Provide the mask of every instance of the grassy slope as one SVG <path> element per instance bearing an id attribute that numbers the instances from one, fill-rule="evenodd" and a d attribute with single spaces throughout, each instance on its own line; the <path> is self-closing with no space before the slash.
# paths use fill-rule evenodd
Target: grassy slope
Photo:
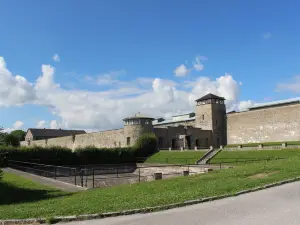
<path id="1" fill-rule="evenodd" d="M 13 203 L 11 204 L 0 202 L 0 219 L 17 218 L 42 217 L 47 217 L 63 215 L 77 215 L 81 214 L 107 212 L 173 203 L 182 201 L 234 192 L 285 179 L 300 176 L 300 157 L 292 157 L 288 159 L 250 164 L 243 166 L 234 168 L 205 174 L 186 177 L 177 177 L 177 178 L 130 185 L 123 185 L 115 187 L 90 190 L 85 192 L 73 193 L 68 196 L 58 197 L 61 195 L 65 195 L 66 193 L 44 187 L 25 180 L 10 174 L 5 174 L 4 181 L 10 183 L 14 183 L 15 188 L 11 190 L 1 188 L 1 199 L 10 200 L 11 196 L 16 199 L 23 199 L 22 189 L 29 188 L 32 190 L 39 190 L 44 189 L 50 199 L 42 200 L 28 200 L 23 203 Z M 249 176 L 264 172 L 276 172 L 266 177 L 258 178 L 250 178 Z"/>
<path id="2" fill-rule="evenodd" d="M 204 151 L 182 151 L 184 152 L 177 151 L 179 152 L 171 151 L 161 151 L 148 158 L 146 162 L 147 163 L 158 163 L 177 164 L 195 164 L 196 161 L 202 157 L 205 153 Z"/>
<path id="3" fill-rule="evenodd" d="M 229 162 L 236 162 L 236 158 L 239 161 L 247 160 L 252 159 L 263 159 L 281 157 L 285 158 L 286 157 L 296 156 L 300 156 L 300 150 L 263 150 L 257 151 L 259 150 L 247 151 L 238 151 L 240 150 L 234 151 L 228 151 L 224 150 L 226 151 L 222 151 L 213 158 L 210 162 L 210 163 Z"/>

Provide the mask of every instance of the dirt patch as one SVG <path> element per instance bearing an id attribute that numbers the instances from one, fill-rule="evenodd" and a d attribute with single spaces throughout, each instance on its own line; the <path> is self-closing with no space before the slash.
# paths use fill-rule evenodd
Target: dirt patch
<path id="1" fill-rule="evenodd" d="M 263 173 L 259 173 L 248 177 L 248 178 L 255 179 L 259 179 L 267 177 L 277 173 L 279 171 L 273 171 L 275 172 Z"/>

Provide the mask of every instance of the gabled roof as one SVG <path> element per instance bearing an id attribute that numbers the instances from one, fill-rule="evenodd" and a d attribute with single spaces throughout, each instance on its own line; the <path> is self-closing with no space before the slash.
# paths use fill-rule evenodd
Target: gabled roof
<path id="1" fill-rule="evenodd" d="M 33 128 L 29 128 L 27 132 L 28 133 L 30 131 L 34 137 L 57 137 L 70 136 L 74 134 L 83 134 L 87 133 L 83 130 L 71 130 L 53 129 L 43 129 Z"/>
<path id="2" fill-rule="evenodd" d="M 197 101 L 195 102 L 202 101 L 212 99 L 226 100 L 225 99 L 225 98 L 217 96 L 213 94 L 210 93 L 206 95 L 194 101 Z"/>

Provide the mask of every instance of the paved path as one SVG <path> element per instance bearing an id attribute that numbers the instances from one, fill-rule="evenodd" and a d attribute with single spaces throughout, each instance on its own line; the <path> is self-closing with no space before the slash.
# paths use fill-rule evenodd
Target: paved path
<path id="1" fill-rule="evenodd" d="M 17 175 L 21 176 L 32 181 L 40 183 L 44 185 L 53 187 L 67 192 L 76 192 L 84 190 L 86 190 L 86 189 L 81 187 L 70 184 L 60 181 L 49 178 L 44 177 L 21 171 L 10 168 L 6 168 L 2 171 L 13 173 Z"/>
<path id="2" fill-rule="evenodd" d="M 277 187 L 242 195 L 235 197 L 204 203 L 196 205 L 143 215 L 141 214 L 87 221 L 66 223 L 66 225 L 284 225 L 300 225 L 300 182 L 297 182 Z"/>

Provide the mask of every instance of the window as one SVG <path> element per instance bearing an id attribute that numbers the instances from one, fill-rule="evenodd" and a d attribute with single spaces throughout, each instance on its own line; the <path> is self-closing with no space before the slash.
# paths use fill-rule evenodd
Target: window
<path id="1" fill-rule="evenodd" d="M 204 113 L 202 116 L 202 120 L 204 120 Z"/>
<path id="2" fill-rule="evenodd" d="M 146 119 L 145 124 L 149 124 L 149 120 L 147 120 Z"/>
<path id="3" fill-rule="evenodd" d="M 130 137 L 127 137 L 127 146 L 131 145 L 130 144 Z"/>
<path id="4" fill-rule="evenodd" d="M 218 125 L 218 120 L 216 120 L 216 125 Z"/>

